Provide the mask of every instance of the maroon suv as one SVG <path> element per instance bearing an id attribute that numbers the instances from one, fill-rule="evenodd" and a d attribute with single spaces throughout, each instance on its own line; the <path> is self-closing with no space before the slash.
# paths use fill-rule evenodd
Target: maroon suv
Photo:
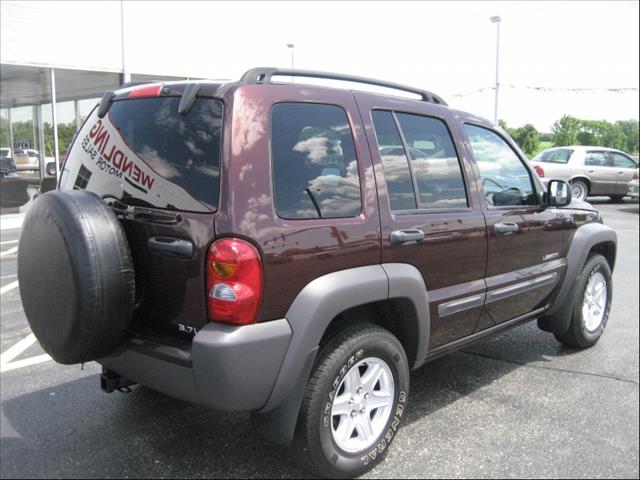
<path id="1" fill-rule="evenodd" d="M 78 134 L 64 166 L 59 189 L 40 196 L 25 218 L 18 255 L 20 290 L 27 318 L 44 349 L 61 364 L 97 361 L 103 366 L 102 387 L 108 393 L 138 383 L 169 395 L 222 410 L 251 412 L 256 428 L 274 442 L 292 446 L 303 466 L 321 475 L 339 477 L 360 475 L 381 459 L 398 432 L 409 397 L 409 371 L 434 358 L 528 320 L 537 319 L 540 327 L 573 348 L 591 347 L 603 333 L 610 311 L 617 237 L 588 203 L 570 203 L 568 184 L 554 180 L 545 188 L 511 139 L 490 121 L 449 108 L 441 98 L 427 91 L 372 79 L 323 73 L 262 68 L 248 71 L 240 81 L 223 84 L 204 81 L 133 85 L 105 94 Z M 387 87 L 416 95 L 413 99 L 273 80 L 290 75 L 338 79 Z"/>

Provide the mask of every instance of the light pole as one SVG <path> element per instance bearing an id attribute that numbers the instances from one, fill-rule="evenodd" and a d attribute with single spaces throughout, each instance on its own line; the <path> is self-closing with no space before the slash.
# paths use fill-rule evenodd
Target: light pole
<path id="1" fill-rule="evenodd" d="M 291 53 L 291 69 L 293 72 L 294 68 L 294 51 L 295 45 L 292 43 L 288 43 L 287 46 L 290 49 Z M 293 83 L 294 81 L 294 77 L 292 73 L 291 80 Z"/>
<path id="2" fill-rule="evenodd" d="M 496 58 L 496 70 L 495 93 L 495 100 L 494 121 L 497 125 L 498 119 L 498 108 L 499 86 L 499 57 L 500 35 L 500 28 L 501 16 L 492 16 L 490 18 L 491 22 L 496 24 L 497 28 Z"/>

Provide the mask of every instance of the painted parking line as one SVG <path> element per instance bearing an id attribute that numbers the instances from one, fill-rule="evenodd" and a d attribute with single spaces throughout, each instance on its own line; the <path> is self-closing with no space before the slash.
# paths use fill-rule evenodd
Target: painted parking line
<path id="1" fill-rule="evenodd" d="M 36 336 L 32 333 L 27 336 L 11 347 L 5 352 L 0 355 L 0 373 L 3 373 L 12 370 L 40 363 L 51 360 L 50 356 L 46 354 L 42 354 L 24 359 L 13 361 L 14 359 L 33 345 L 36 341 Z"/>
<path id="2" fill-rule="evenodd" d="M 18 240 L 11 240 L 7 241 L 4 241 L 0 242 L 0 245 L 11 244 L 17 243 L 20 241 Z"/>
<path id="3" fill-rule="evenodd" d="M 3 256 L 13 254 L 17 252 L 18 251 L 18 247 L 17 246 L 5 251 L 1 251 L 0 256 Z"/>
<path id="4" fill-rule="evenodd" d="M 0 295 L 4 294 L 18 287 L 19 286 L 19 282 L 17 280 L 15 281 L 10 283 L 0 288 Z"/>

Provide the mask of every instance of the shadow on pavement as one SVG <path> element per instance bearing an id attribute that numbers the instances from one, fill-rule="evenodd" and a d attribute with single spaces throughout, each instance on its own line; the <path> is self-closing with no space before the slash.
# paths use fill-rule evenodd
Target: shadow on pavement
<path id="1" fill-rule="evenodd" d="M 142 387 L 135 387 L 131 394 L 114 393 L 107 395 L 99 390 L 97 376 L 90 376 L 52 388 L 37 391 L 3 402 L 3 412 L 14 432 L 3 430 L 1 477 L 136 477 L 155 478 L 178 477 L 239 478 L 310 478 L 295 465 L 287 450 L 264 441 L 252 430 L 248 414 L 217 412 L 176 400 Z M 410 401 L 405 426 L 496 380 L 528 362 L 544 360 L 545 356 L 564 355 L 572 351 L 562 348 L 550 335 L 540 332 L 533 322 L 461 352 L 451 354 L 428 364 L 412 374 Z M 486 357 L 507 360 L 490 362 Z"/>

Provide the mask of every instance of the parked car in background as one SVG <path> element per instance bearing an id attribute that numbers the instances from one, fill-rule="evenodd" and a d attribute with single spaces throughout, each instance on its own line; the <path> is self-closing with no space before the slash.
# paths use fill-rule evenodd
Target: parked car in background
<path id="1" fill-rule="evenodd" d="M 627 195 L 627 185 L 637 171 L 639 163 L 622 151 L 609 148 L 594 146 L 569 146 L 567 147 L 558 147 L 545 150 L 532 159 L 532 165 L 542 180 L 546 183 L 552 179 L 559 179 L 567 181 L 571 184 L 573 197 L 580 200 L 585 200 L 588 195 L 599 195 L 608 196 L 613 200 L 618 201 Z"/>
<path id="2" fill-rule="evenodd" d="M 15 173 L 16 169 L 15 162 L 13 158 L 11 148 L 6 147 L 4 148 L 0 148 L 0 175 L 3 177 L 8 176 Z"/>
<path id="3" fill-rule="evenodd" d="M 637 170 L 632 179 L 628 184 L 628 190 L 627 192 L 628 196 L 635 198 L 639 198 L 639 175 Z"/>

